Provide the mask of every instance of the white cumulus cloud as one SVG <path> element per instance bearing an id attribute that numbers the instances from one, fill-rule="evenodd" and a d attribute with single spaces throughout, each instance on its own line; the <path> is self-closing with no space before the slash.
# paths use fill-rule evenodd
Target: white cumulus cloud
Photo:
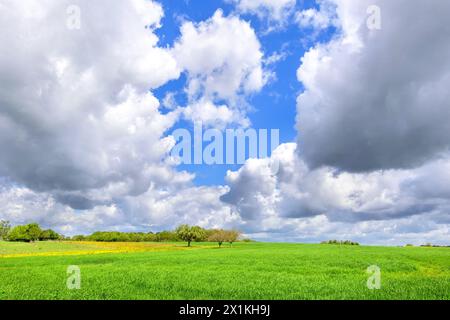
<path id="1" fill-rule="evenodd" d="M 229 172 L 226 178 L 231 190 L 222 196 L 223 201 L 233 206 L 242 218 L 249 232 L 285 232 L 285 238 L 295 230 L 305 224 L 311 228 L 308 232 L 318 232 L 315 236 L 309 234 L 309 239 L 316 239 L 326 233 L 322 226 L 313 222 L 324 220 L 324 224 L 331 226 L 342 226 L 332 231 L 337 234 L 346 230 L 348 238 L 356 237 L 364 238 L 357 229 L 366 226 L 367 232 L 375 234 L 383 234 L 381 226 L 389 226 L 391 220 L 401 225 L 405 225 L 404 229 L 385 230 L 384 235 L 377 241 L 390 236 L 392 243 L 400 243 L 404 237 L 404 233 L 412 232 L 413 228 L 420 229 L 421 217 L 426 217 L 429 228 L 435 231 L 444 232 L 440 237 L 441 241 L 449 236 L 449 218 L 450 196 L 447 184 L 450 178 L 447 173 L 450 165 L 450 157 L 442 160 L 435 161 L 414 170 L 399 170 L 379 171 L 368 173 L 356 173 L 340 172 L 330 166 L 311 170 L 302 159 L 298 157 L 296 144 L 284 144 L 277 148 L 270 159 L 250 160 L 237 172 Z M 280 169 L 276 172 L 272 171 L 275 162 Z"/>
<path id="2" fill-rule="evenodd" d="M 201 117 L 206 122 L 213 122 L 217 121 L 227 123 L 236 121 L 242 123 L 248 123 L 245 113 L 248 108 L 245 97 L 261 90 L 267 81 L 267 76 L 262 66 L 263 54 L 260 43 L 251 25 L 235 16 L 224 16 L 222 11 L 218 10 L 210 19 L 198 23 L 186 22 L 181 26 L 181 35 L 176 42 L 172 51 L 181 69 L 187 73 L 188 79 L 186 90 L 190 105 L 185 115 L 192 118 L 192 110 L 198 110 L 200 105 L 204 105 L 205 109 Z M 225 101 L 218 105 L 217 101 Z"/>
<path id="3" fill-rule="evenodd" d="M 268 19 L 270 22 L 274 22 L 279 25 L 285 25 L 296 4 L 296 0 L 227 0 L 230 2 L 235 3 L 238 11 L 245 14 L 247 13 L 255 15 L 262 19 Z"/>

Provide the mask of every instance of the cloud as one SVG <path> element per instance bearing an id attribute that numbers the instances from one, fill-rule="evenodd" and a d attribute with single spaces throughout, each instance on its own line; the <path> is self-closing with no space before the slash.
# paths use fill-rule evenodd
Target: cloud
<path id="1" fill-rule="evenodd" d="M 175 184 L 165 189 L 157 188 L 154 184 L 143 194 L 139 196 L 125 196 L 115 203 L 104 205 L 99 205 L 93 208 L 81 211 L 72 208 L 57 201 L 50 193 L 38 193 L 26 187 L 20 187 L 3 182 L 0 187 L 0 218 L 8 220 L 15 224 L 20 224 L 36 222 L 47 228 L 52 228 L 66 235 L 85 234 L 100 230 L 135 231 L 159 231 L 173 229 L 181 223 L 194 224 L 209 228 L 227 227 L 232 228 L 240 225 L 240 217 L 220 202 L 219 197 L 228 190 L 223 187 L 194 187 L 187 184 L 179 185 Z"/>
<path id="2" fill-rule="evenodd" d="M 227 186 L 194 186 L 194 174 L 179 172 L 167 154 L 175 142 L 166 134 L 182 117 L 221 129 L 231 124 L 250 126 L 248 97 L 263 89 L 271 74 L 266 68 L 283 59 L 283 52 L 264 59 L 263 48 L 250 24 L 234 15 L 226 16 L 220 10 L 203 22 L 184 22 L 173 48 L 159 47 L 156 32 L 164 14 L 162 6 L 153 1 L 136 0 L 124 2 L 36 0 L 18 1 L 0 0 L 0 29 L 13 31 L 0 33 L 0 149 L 0 217 L 16 224 L 35 221 L 69 235 L 102 230 L 156 231 L 173 228 L 180 223 L 198 224 L 204 227 L 239 227 L 249 236 L 260 240 L 316 241 L 334 238 L 384 244 L 437 242 L 444 244 L 449 238 L 450 178 L 448 85 L 450 78 L 448 29 L 442 28 L 450 6 L 442 2 L 429 5 L 414 1 L 375 1 L 382 13 L 381 30 L 369 30 L 366 25 L 368 1 L 322 0 L 318 9 L 297 13 L 300 26 L 321 29 L 331 24 L 339 30 L 330 42 L 314 45 L 303 58 L 297 75 L 306 90 L 298 97 L 298 142 L 281 145 L 269 159 L 250 159 L 240 170 L 226 174 Z M 239 1 L 240 12 L 255 13 L 273 23 L 290 14 L 294 1 Z M 173 93 L 167 93 L 162 101 L 165 111 L 151 91 L 178 77 L 186 73 L 188 103 L 180 108 Z M 80 29 L 67 29 L 68 7 L 74 4 L 81 9 Z"/>
<path id="3" fill-rule="evenodd" d="M 261 19 L 267 19 L 271 22 L 280 25 L 284 25 L 287 19 L 292 12 L 296 4 L 296 0 L 229 0 L 229 2 L 235 3 L 237 9 L 240 13 L 247 14 L 252 14 L 256 15 Z"/>
<path id="4" fill-rule="evenodd" d="M 413 219 L 412 217 L 425 215 L 430 218 L 435 225 L 448 223 L 448 209 L 450 205 L 450 195 L 447 184 L 442 181 L 449 181 L 446 173 L 450 164 L 450 155 L 444 160 L 438 160 L 415 169 L 392 170 L 367 173 L 356 173 L 340 172 L 330 166 L 312 169 L 299 157 L 296 144 L 284 144 L 277 148 L 270 159 L 248 160 L 242 168 L 235 172 L 228 172 L 227 181 L 231 190 L 222 196 L 223 201 L 233 206 L 243 219 L 252 223 L 251 231 L 267 228 L 283 230 L 283 225 L 290 227 L 295 226 L 298 221 L 313 221 L 323 216 L 330 224 L 357 224 L 380 221 L 386 224 L 391 220 Z M 272 169 L 275 162 L 279 168 L 276 175 Z"/>
<path id="5" fill-rule="evenodd" d="M 200 100 L 196 101 L 182 109 L 185 117 L 196 123 L 201 123 L 203 126 L 221 129 L 225 128 L 232 123 L 237 124 L 243 127 L 248 127 L 250 123 L 244 112 L 237 109 L 230 109 L 226 104 L 218 105 L 214 104 L 212 101 L 201 98 Z"/>
<path id="6" fill-rule="evenodd" d="M 448 187 L 450 158 L 449 149 L 449 128 L 450 111 L 448 107 L 449 63 L 448 55 L 450 34 L 441 29 L 450 8 L 447 4 L 440 3 L 432 8 L 421 3 L 382 1 L 374 2 L 381 8 L 382 30 L 370 30 L 366 24 L 370 1 L 352 2 L 335 0 L 320 2 L 320 8 L 302 11 L 296 15 L 302 27 L 310 27 L 319 31 L 331 25 L 338 27 L 337 34 L 327 43 L 318 43 L 304 55 L 297 76 L 306 89 L 298 98 L 298 144 L 285 144 L 280 146 L 269 159 L 249 160 L 240 170 L 226 174 L 230 191 L 220 198 L 233 207 L 241 216 L 247 232 L 262 239 L 272 236 L 291 241 L 319 241 L 325 238 L 353 239 L 371 243 L 385 244 L 438 242 L 445 244 L 449 237 L 449 223 L 450 191 Z M 274 162 L 280 168 L 275 175 L 272 169 Z M 410 20 L 414 16 L 421 16 L 420 21 Z"/>
<path id="7" fill-rule="evenodd" d="M 335 8 L 331 2 L 327 0 L 322 1 L 318 1 L 319 5 L 319 9 L 311 8 L 303 10 L 296 12 L 295 16 L 295 20 L 301 28 L 311 28 L 317 31 L 325 29 L 336 24 Z"/>
<path id="8" fill-rule="evenodd" d="M 0 218 L 9 220 L 14 224 L 37 222 L 69 235 L 100 230 L 160 230 L 173 227 L 183 222 L 210 227 L 234 225 L 239 217 L 219 200 L 226 189 L 222 187 L 194 187 L 192 181 L 195 175 L 177 171 L 167 154 L 175 142 L 165 134 L 183 115 L 170 95 L 162 102 L 171 109 L 164 113 L 160 109 L 160 103 L 150 91 L 177 77 L 185 69 L 200 80 L 219 75 L 235 75 L 238 85 L 228 89 L 219 82 L 205 80 L 205 100 L 191 105 L 190 111 L 196 116 L 233 121 L 234 114 L 226 107 L 217 107 L 208 99 L 209 93 L 232 100 L 236 95 L 247 94 L 259 89 L 257 74 L 262 54 L 257 39 L 249 25 L 236 18 L 225 18 L 218 13 L 213 20 L 193 26 L 205 45 L 210 41 L 234 41 L 238 37 L 250 46 L 245 53 L 231 47 L 210 70 L 207 66 L 184 65 L 182 55 L 175 55 L 171 49 L 159 47 L 155 29 L 159 27 L 163 13 L 162 6 L 153 1 L 136 0 L 116 3 L 76 1 L 80 14 L 80 29 L 67 28 L 67 23 L 73 13 L 73 2 L 52 0 L 28 2 L 1 1 L 0 26 L 14 31 L 0 34 L 5 50 L 0 51 L 0 149 Z M 183 40 L 184 50 L 190 41 L 201 41 L 195 37 Z M 220 55 L 220 46 L 208 52 L 212 55 Z M 202 53 L 202 49 L 193 47 L 193 54 Z"/>
<path id="9" fill-rule="evenodd" d="M 300 133 L 298 140 L 300 153 L 311 167 L 329 166 L 351 172 L 363 172 L 384 169 L 397 169 L 417 167 L 447 152 L 450 146 L 449 106 L 450 66 L 450 31 L 444 27 L 450 10 L 450 3 L 438 2 L 428 5 L 420 1 L 348 1 L 334 0 L 329 2 L 336 6 L 338 33 L 329 43 L 318 44 L 305 54 L 297 76 L 306 89 L 298 98 L 298 114 L 297 127 Z M 368 29 L 366 22 L 370 16 L 367 12 L 369 5 L 378 5 L 381 11 L 381 30 Z"/>
<path id="10" fill-rule="evenodd" d="M 408 219 L 400 219 L 377 221 L 366 221 L 350 223 L 330 221 L 327 217 L 323 215 L 309 218 L 293 219 L 288 220 L 284 219 L 280 219 L 271 221 L 272 225 L 276 225 L 277 229 L 260 229 L 257 232 L 249 234 L 253 239 L 257 239 L 262 241 L 275 238 L 284 242 L 308 242 L 317 243 L 326 240 L 336 239 L 357 241 L 362 244 L 385 245 L 402 245 L 409 244 L 420 245 L 428 243 L 443 245 L 448 245 L 448 240 L 450 231 L 448 224 L 440 224 L 435 221 L 433 215 L 425 214 L 426 215 L 415 216 Z"/>
<path id="11" fill-rule="evenodd" d="M 198 110 L 202 104 L 206 109 L 202 116 L 206 122 L 248 122 L 244 114 L 249 107 L 244 98 L 261 90 L 266 82 L 266 75 L 262 65 L 263 53 L 258 39 L 250 24 L 234 16 L 224 16 L 222 10 L 217 10 L 211 18 L 200 23 L 186 22 L 181 26 L 181 35 L 174 45 L 172 52 L 177 61 L 180 68 L 187 73 L 188 79 L 186 89 L 189 105 L 184 115 L 189 116 L 194 115 L 191 110 Z"/>
<path id="12" fill-rule="evenodd" d="M 57 200 L 76 209 L 88 209 L 100 205 L 109 205 L 115 198 L 126 195 L 138 195 L 146 191 L 158 170 L 166 170 L 166 166 L 162 161 L 173 142 L 162 136 L 179 118 L 178 112 L 160 113 L 158 100 L 148 91 L 178 77 L 180 73 L 175 60 L 167 49 L 158 47 L 158 39 L 153 30 L 159 26 L 163 13 L 161 6 L 153 1 L 116 2 L 112 7 L 108 1 L 76 1 L 80 14 L 80 29 L 68 28 L 68 21 L 72 20 L 71 1 L 2 1 L 3 7 L 0 13 L 0 28 L 11 31 L 0 34 L 3 49 L 0 53 L 0 149 L 0 175 L 35 191 L 49 193 Z"/>

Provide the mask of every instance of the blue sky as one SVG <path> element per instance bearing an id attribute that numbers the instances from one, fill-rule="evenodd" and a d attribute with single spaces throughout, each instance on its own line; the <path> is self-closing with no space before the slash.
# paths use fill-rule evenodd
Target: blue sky
<path id="1" fill-rule="evenodd" d="M 281 55 L 280 60 L 267 67 L 275 76 L 261 91 L 254 94 L 247 99 L 253 109 L 248 115 L 253 129 L 280 129 L 280 143 L 295 142 L 297 137 L 296 122 L 296 98 L 303 90 L 302 83 L 298 81 L 296 73 L 301 58 L 315 43 L 326 42 L 334 35 L 335 29 L 330 27 L 318 33 L 312 29 L 301 29 L 293 20 L 292 16 L 287 19 L 292 20 L 284 26 L 275 28 L 275 30 L 268 32 L 268 21 L 251 14 L 245 14 L 240 18 L 249 22 L 256 32 L 266 59 L 274 55 Z M 223 10 L 224 15 L 233 15 L 236 11 L 234 5 L 226 1 L 220 0 L 207 1 L 197 0 L 187 0 L 181 1 L 171 0 L 162 2 L 164 6 L 165 15 L 162 21 L 162 27 L 155 32 L 159 35 L 161 45 L 171 47 L 180 36 L 180 27 L 183 21 L 191 21 L 197 23 L 208 19 L 219 9 Z M 224 178 L 228 170 L 238 170 L 240 165 L 182 165 L 178 168 L 194 173 L 196 177 L 194 181 L 198 185 L 215 185 L 224 183 Z M 154 91 L 155 96 L 163 100 L 168 91 L 176 93 L 177 102 L 181 105 L 186 104 L 186 95 L 182 93 L 186 83 L 186 75 L 170 82 Z M 294 10 L 303 10 L 311 8 L 318 8 L 318 4 L 314 1 L 298 1 Z M 175 128 L 186 128 L 192 132 L 192 123 L 184 121 L 180 121 Z"/>
<path id="2" fill-rule="evenodd" d="M 445 27 L 450 13 L 449 1 L 395 0 L 189 0 L 136 0 L 132 1 L 88 0 L 49 0 L 44 7 L 38 0 L 0 2 L 8 10 L 0 10 L 0 34 L 3 48 L 0 57 L 0 218 L 16 225 L 34 222 L 68 235 L 104 230 L 155 231 L 172 229 L 183 223 L 209 228 L 236 228 L 257 240 L 314 242 L 331 239 L 349 239 L 367 244 L 448 243 L 450 231 L 450 117 L 448 103 L 450 99 L 450 33 Z M 192 132 L 194 122 L 201 120 L 207 126 L 221 129 L 247 127 L 258 129 L 279 129 L 281 145 L 266 159 L 250 159 L 242 165 L 178 165 L 170 156 L 174 130 L 183 128 Z M 171 93 L 176 103 L 166 103 Z"/>

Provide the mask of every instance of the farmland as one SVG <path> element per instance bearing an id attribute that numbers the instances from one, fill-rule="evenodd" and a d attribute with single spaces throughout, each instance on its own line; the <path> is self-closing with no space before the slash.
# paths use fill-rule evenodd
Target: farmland
<path id="1" fill-rule="evenodd" d="M 119 243 L 61 242 L 11 243 L 0 242 L 0 299 L 212 299 L 397 299 L 450 299 L 450 248 L 340 246 L 336 245 L 257 243 L 238 243 L 220 248 L 210 243 L 195 243 L 191 249 L 180 243 Z M 381 269 L 381 288 L 377 290 L 368 290 L 366 269 L 373 264 Z M 69 290 L 66 284 L 68 266 L 78 266 L 81 272 L 81 289 Z"/>

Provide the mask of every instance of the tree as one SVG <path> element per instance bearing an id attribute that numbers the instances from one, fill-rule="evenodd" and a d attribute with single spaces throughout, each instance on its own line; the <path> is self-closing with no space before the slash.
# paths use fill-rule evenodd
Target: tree
<path id="1" fill-rule="evenodd" d="M 12 229 L 11 230 L 8 235 L 8 240 L 13 241 L 17 241 L 32 242 L 38 240 L 42 232 L 42 231 L 38 224 L 35 223 L 21 226 L 17 226 Z"/>
<path id="2" fill-rule="evenodd" d="M 6 239 L 9 232 L 11 228 L 9 221 L 1 220 L 0 221 L 0 240 L 4 240 Z"/>
<path id="3" fill-rule="evenodd" d="M 226 231 L 226 242 L 228 242 L 232 247 L 232 244 L 238 240 L 241 235 L 241 232 L 236 230 L 232 230 L 230 231 Z"/>
<path id="4" fill-rule="evenodd" d="M 209 243 L 210 242 L 217 242 L 220 248 L 224 242 L 228 240 L 228 232 L 223 230 L 215 230 L 213 233 L 212 232 L 208 238 Z"/>
<path id="5" fill-rule="evenodd" d="M 175 242 L 180 240 L 176 233 L 177 232 L 169 231 L 164 231 L 157 233 L 155 236 L 155 240 L 158 242 L 164 242 L 168 241 L 171 242 Z"/>
<path id="6" fill-rule="evenodd" d="M 76 235 L 72 237 L 72 241 L 84 241 L 86 240 L 86 236 L 82 235 Z"/>
<path id="7" fill-rule="evenodd" d="M 16 226 L 10 230 L 9 234 L 8 235 L 8 240 L 11 241 L 20 241 L 29 242 L 31 241 L 29 235 L 28 235 L 26 226 L 20 225 L 21 226 Z"/>
<path id="8" fill-rule="evenodd" d="M 32 242 L 38 240 L 42 232 L 42 231 L 39 225 L 35 223 L 34 223 L 27 225 L 27 231 L 29 235 Z"/>
<path id="9" fill-rule="evenodd" d="M 203 228 L 196 226 L 182 225 L 177 228 L 176 233 L 179 238 L 184 241 L 188 242 L 188 247 L 190 247 L 192 241 L 200 241 L 205 238 L 205 232 Z"/>
<path id="10" fill-rule="evenodd" d="M 42 231 L 39 237 L 40 242 L 41 241 L 50 240 L 59 240 L 63 237 L 54 231 L 50 229 L 49 229 L 47 230 Z"/>

